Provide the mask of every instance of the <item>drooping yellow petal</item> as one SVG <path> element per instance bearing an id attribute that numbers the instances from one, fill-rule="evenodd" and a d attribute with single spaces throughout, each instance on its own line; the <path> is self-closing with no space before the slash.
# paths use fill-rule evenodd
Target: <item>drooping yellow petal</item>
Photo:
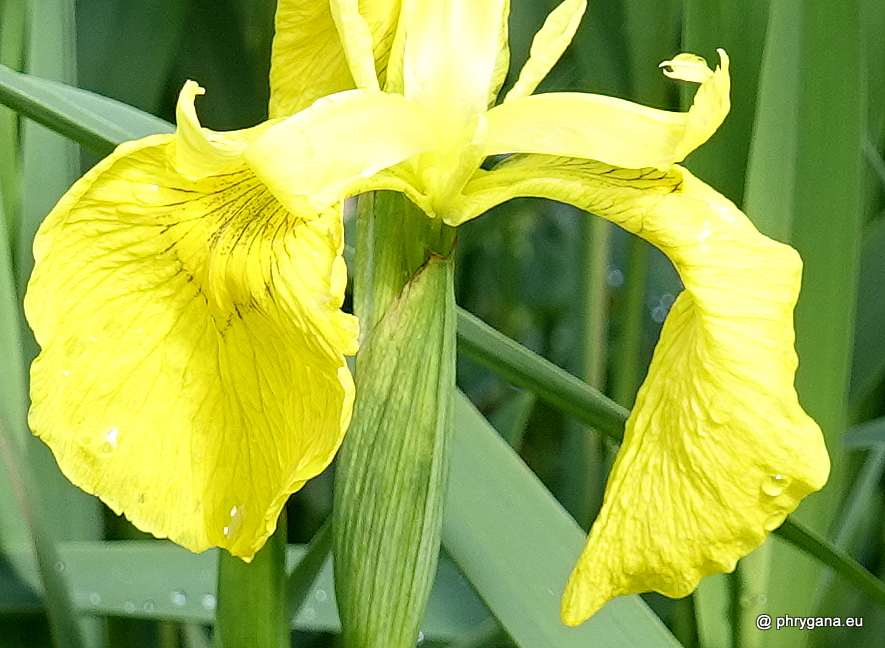
<path id="1" fill-rule="evenodd" d="M 801 263 L 795 251 L 760 234 L 734 205 L 678 166 L 666 171 L 616 169 L 590 162 L 528 156 L 514 159 L 468 184 L 463 207 L 467 216 L 509 197 L 531 195 L 568 202 L 603 216 L 658 246 L 672 260 L 685 286 L 667 318 L 648 374 L 627 424 L 624 441 L 612 471 L 601 510 L 563 597 L 563 620 L 570 625 L 580 624 L 614 596 L 654 590 L 674 598 L 688 595 L 706 575 L 733 570 L 736 560 L 753 550 L 810 493 L 824 486 L 830 466 L 819 428 L 801 409 L 793 385 L 797 362 L 791 314 L 799 291 Z"/>
<path id="2" fill-rule="evenodd" d="M 430 147 L 433 142 L 433 133 L 423 109 L 399 96 L 379 92 L 354 90 L 324 98 L 306 110 L 270 128 L 245 151 L 245 158 L 254 171 L 284 205 L 294 211 L 303 211 L 305 206 L 314 211 L 322 211 L 341 200 L 350 184 L 356 180 L 369 177 Z"/>
<path id="3" fill-rule="evenodd" d="M 123 145 L 76 183 L 46 219 L 35 241 L 36 264 L 24 306 L 42 351 L 32 367 L 31 427 L 52 449 L 65 475 L 86 491 L 98 494 L 113 510 L 124 513 L 137 526 L 198 552 L 216 544 L 248 560 L 267 539 L 289 494 L 326 467 L 338 447 L 350 417 L 354 388 L 342 355 L 355 353 L 356 320 L 340 311 L 345 282 L 340 215 L 330 212 L 307 220 L 284 209 L 245 166 L 198 180 L 187 179 L 174 169 L 175 136 L 156 136 Z"/>
<path id="4" fill-rule="evenodd" d="M 503 100 L 507 103 L 531 95 L 560 58 L 571 41 L 587 6 L 586 0 L 565 0 L 549 14 L 544 24 L 533 39 L 528 60 L 522 69 L 516 82 Z"/>
<path id="5" fill-rule="evenodd" d="M 276 32 L 273 43 L 270 80 L 271 94 L 269 113 L 272 118 L 290 116 L 307 107 L 316 100 L 324 96 L 356 87 L 347 62 L 330 5 L 330 0 L 278 0 L 276 16 Z M 383 84 L 389 54 L 399 15 L 400 0 L 361 0 L 359 4 L 361 13 L 371 29 L 378 77 Z"/>
<path id="6" fill-rule="evenodd" d="M 530 96 L 494 107 L 488 114 L 489 131 L 485 146 L 486 155 L 524 152 L 589 159 L 624 168 L 664 168 L 681 160 L 713 134 L 729 110 L 728 57 L 720 50 L 722 65 L 703 82 L 689 111 L 684 113 L 659 110 L 608 96 L 577 93 L 550 93 Z M 693 67 L 691 81 L 699 74 Z"/>

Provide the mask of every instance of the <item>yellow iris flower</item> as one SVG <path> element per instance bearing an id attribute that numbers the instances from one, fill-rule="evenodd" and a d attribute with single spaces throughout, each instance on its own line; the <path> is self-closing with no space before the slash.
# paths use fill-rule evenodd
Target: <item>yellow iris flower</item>
<path id="1" fill-rule="evenodd" d="M 700 84 L 693 105 L 685 114 L 663 111 L 604 96 L 574 93 L 531 94 L 568 45 L 585 8 L 585 0 L 566 0 L 552 12 L 533 42 L 530 59 L 502 103 L 493 106 L 507 69 L 507 0 L 279 0 L 271 79 L 271 121 L 251 129 L 220 134 L 201 127 L 193 107 L 201 88 L 188 81 L 179 98 L 177 132 L 123 145 L 76 184 L 47 218 L 35 243 L 37 263 L 26 300 L 27 314 L 43 350 L 33 367 L 31 427 L 52 447 L 65 474 L 141 527 L 197 551 L 216 544 L 249 559 L 272 531 L 285 498 L 330 462 L 349 420 L 354 388 L 342 356 L 356 352 L 356 322 L 340 310 L 344 287 L 340 209 L 345 196 L 381 188 L 403 192 L 429 215 L 456 226 L 515 196 L 538 196 L 567 202 L 612 221 L 658 246 L 673 262 L 685 286 L 667 318 L 647 379 L 641 389 L 597 519 L 563 597 L 563 620 L 580 624 L 614 596 L 652 589 L 674 597 L 687 595 L 705 575 L 729 570 L 811 492 L 823 486 L 830 466 L 819 430 L 799 406 L 793 384 L 796 362 L 791 314 L 800 285 L 801 262 L 793 249 L 762 236 L 735 206 L 677 164 L 716 130 L 729 110 L 728 58 L 713 72 L 702 59 L 684 54 L 662 64 L 669 77 Z M 483 159 L 508 155 L 489 171 L 479 167 Z"/>

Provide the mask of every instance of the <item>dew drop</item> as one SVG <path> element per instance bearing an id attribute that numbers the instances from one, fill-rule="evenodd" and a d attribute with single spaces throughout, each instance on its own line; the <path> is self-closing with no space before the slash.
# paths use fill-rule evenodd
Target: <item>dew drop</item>
<path id="1" fill-rule="evenodd" d="M 184 591 L 176 589 L 171 592 L 170 597 L 170 601 L 174 607 L 183 607 L 186 605 L 187 601 L 186 593 Z"/>
<path id="2" fill-rule="evenodd" d="M 662 306 L 657 306 L 651 310 L 651 319 L 656 323 L 660 324 L 664 322 L 670 309 L 665 308 Z"/>
<path id="3" fill-rule="evenodd" d="M 64 563 L 59 561 L 54 564 L 54 568 L 57 573 L 63 573 L 66 569 L 66 567 Z"/>
<path id="4" fill-rule="evenodd" d="M 625 279 L 623 272 L 619 269 L 615 268 L 611 268 L 608 272 L 606 278 L 607 283 L 609 287 L 617 289 L 624 285 Z"/>
<path id="5" fill-rule="evenodd" d="M 781 474 L 772 474 L 765 478 L 762 485 L 762 490 L 764 494 L 772 497 L 776 497 L 782 494 L 789 485 L 789 479 Z"/>
<path id="6" fill-rule="evenodd" d="M 86 349 L 86 344 L 82 339 L 74 337 L 69 339 L 64 346 L 65 355 L 71 360 L 77 360 L 82 356 Z"/>
<path id="7" fill-rule="evenodd" d="M 152 600 L 149 600 L 145 601 L 142 607 L 144 611 L 149 613 L 154 611 L 155 609 L 155 605 L 153 601 Z"/>
<path id="8" fill-rule="evenodd" d="M 317 615 L 316 610 L 312 607 L 305 607 L 303 613 L 304 618 L 307 622 L 315 619 Z"/>
<path id="9" fill-rule="evenodd" d="M 159 199 L 159 186 L 155 184 L 136 184 L 133 189 L 133 194 L 135 199 L 143 204 L 152 205 L 156 204 Z"/>
<path id="10" fill-rule="evenodd" d="M 316 600 L 321 602 L 327 600 L 328 596 L 327 592 L 324 590 L 320 589 L 315 592 L 315 596 Z"/>
<path id="11" fill-rule="evenodd" d="M 117 446 L 119 432 L 116 426 L 107 431 L 104 435 L 104 442 L 101 443 L 98 449 L 98 454 L 101 456 L 109 456 L 116 450 Z"/>
<path id="12" fill-rule="evenodd" d="M 215 595 L 211 594 L 204 594 L 201 599 L 201 604 L 202 608 L 208 611 L 215 611 L 217 603 Z"/>
<path id="13" fill-rule="evenodd" d="M 780 510 L 771 514 L 764 523 L 763 526 L 764 529 L 769 532 L 779 527 L 783 522 L 786 516 L 786 512 Z"/>
<path id="14" fill-rule="evenodd" d="M 242 523 L 245 512 L 245 507 L 241 505 L 242 506 L 233 506 L 228 513 L 230 519 L 227 525 L 223 527 L 222 532 L 225 537 L 230 538 L 236 535 Z"/>
<path id="15" fill-rule="evenodd" d="M 101 595 L 97 592 L 93 592 L 88 595 L 88 600 L 91 605 L 96 606 L 101 603 Z"/>
<path id="16" fill-rule="evenodd" d="M 132 601 L 125 601 L 123 604 L 123 611 L 127 613 L 132 613 L 135 611 L 136 607 L 134 602 Z"/>
<path id="17" fill-rule="evenodd" d="M 417 636 L 416 645 L 420 645 L 424 643 L 425 639 L 425 635 L 423 631 L 419 631 Z"/>

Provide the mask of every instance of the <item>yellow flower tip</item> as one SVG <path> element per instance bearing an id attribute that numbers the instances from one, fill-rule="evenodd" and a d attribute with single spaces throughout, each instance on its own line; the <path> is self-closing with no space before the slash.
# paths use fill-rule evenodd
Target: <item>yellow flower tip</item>
<path id="1" fill-rule="evenodd" d="M 215 133 L 201 126 L 195 107 L 195 98 L 205 94 L 206 90 L 190 79 L 184 85 L 180 93 L 176 108 L 177 129 L 176 134 L 176 145 L 170 150 L 172 163 L 180 174 L 191 180 L 199 180 L 232 169 L 241 164 L 242 154 L 246 147 L 250 131 L 259 132 L 263 127 L 228 133 Z"/>
<path id="2" fill-rule="evenodd" d="M 668 78 L 702 84 L 712 78 L 714 73 L 709 67 L 705 59 L 696 55 L 688 53 L 681 53 L 671 60 L 662 62 L 659 66 Z M 729 61 L 728 57 L 724 50 L 720 48 L 716 50 L 720 57 L 721 64 L 717 67 L 717 71 L 722 70 L 727 73 Z"/>

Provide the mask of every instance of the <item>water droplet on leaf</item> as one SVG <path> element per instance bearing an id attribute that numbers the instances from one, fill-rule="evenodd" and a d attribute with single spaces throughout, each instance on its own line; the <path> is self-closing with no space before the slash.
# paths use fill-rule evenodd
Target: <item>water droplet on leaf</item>
<path id="1" fill-rule="evenodd" d="M 174 590 L 170 595 L 170 602 L 176 607 L 181 607 L 185 606 L 187 602 L 187 598 L 185 592 L 181 590 Z"/>

